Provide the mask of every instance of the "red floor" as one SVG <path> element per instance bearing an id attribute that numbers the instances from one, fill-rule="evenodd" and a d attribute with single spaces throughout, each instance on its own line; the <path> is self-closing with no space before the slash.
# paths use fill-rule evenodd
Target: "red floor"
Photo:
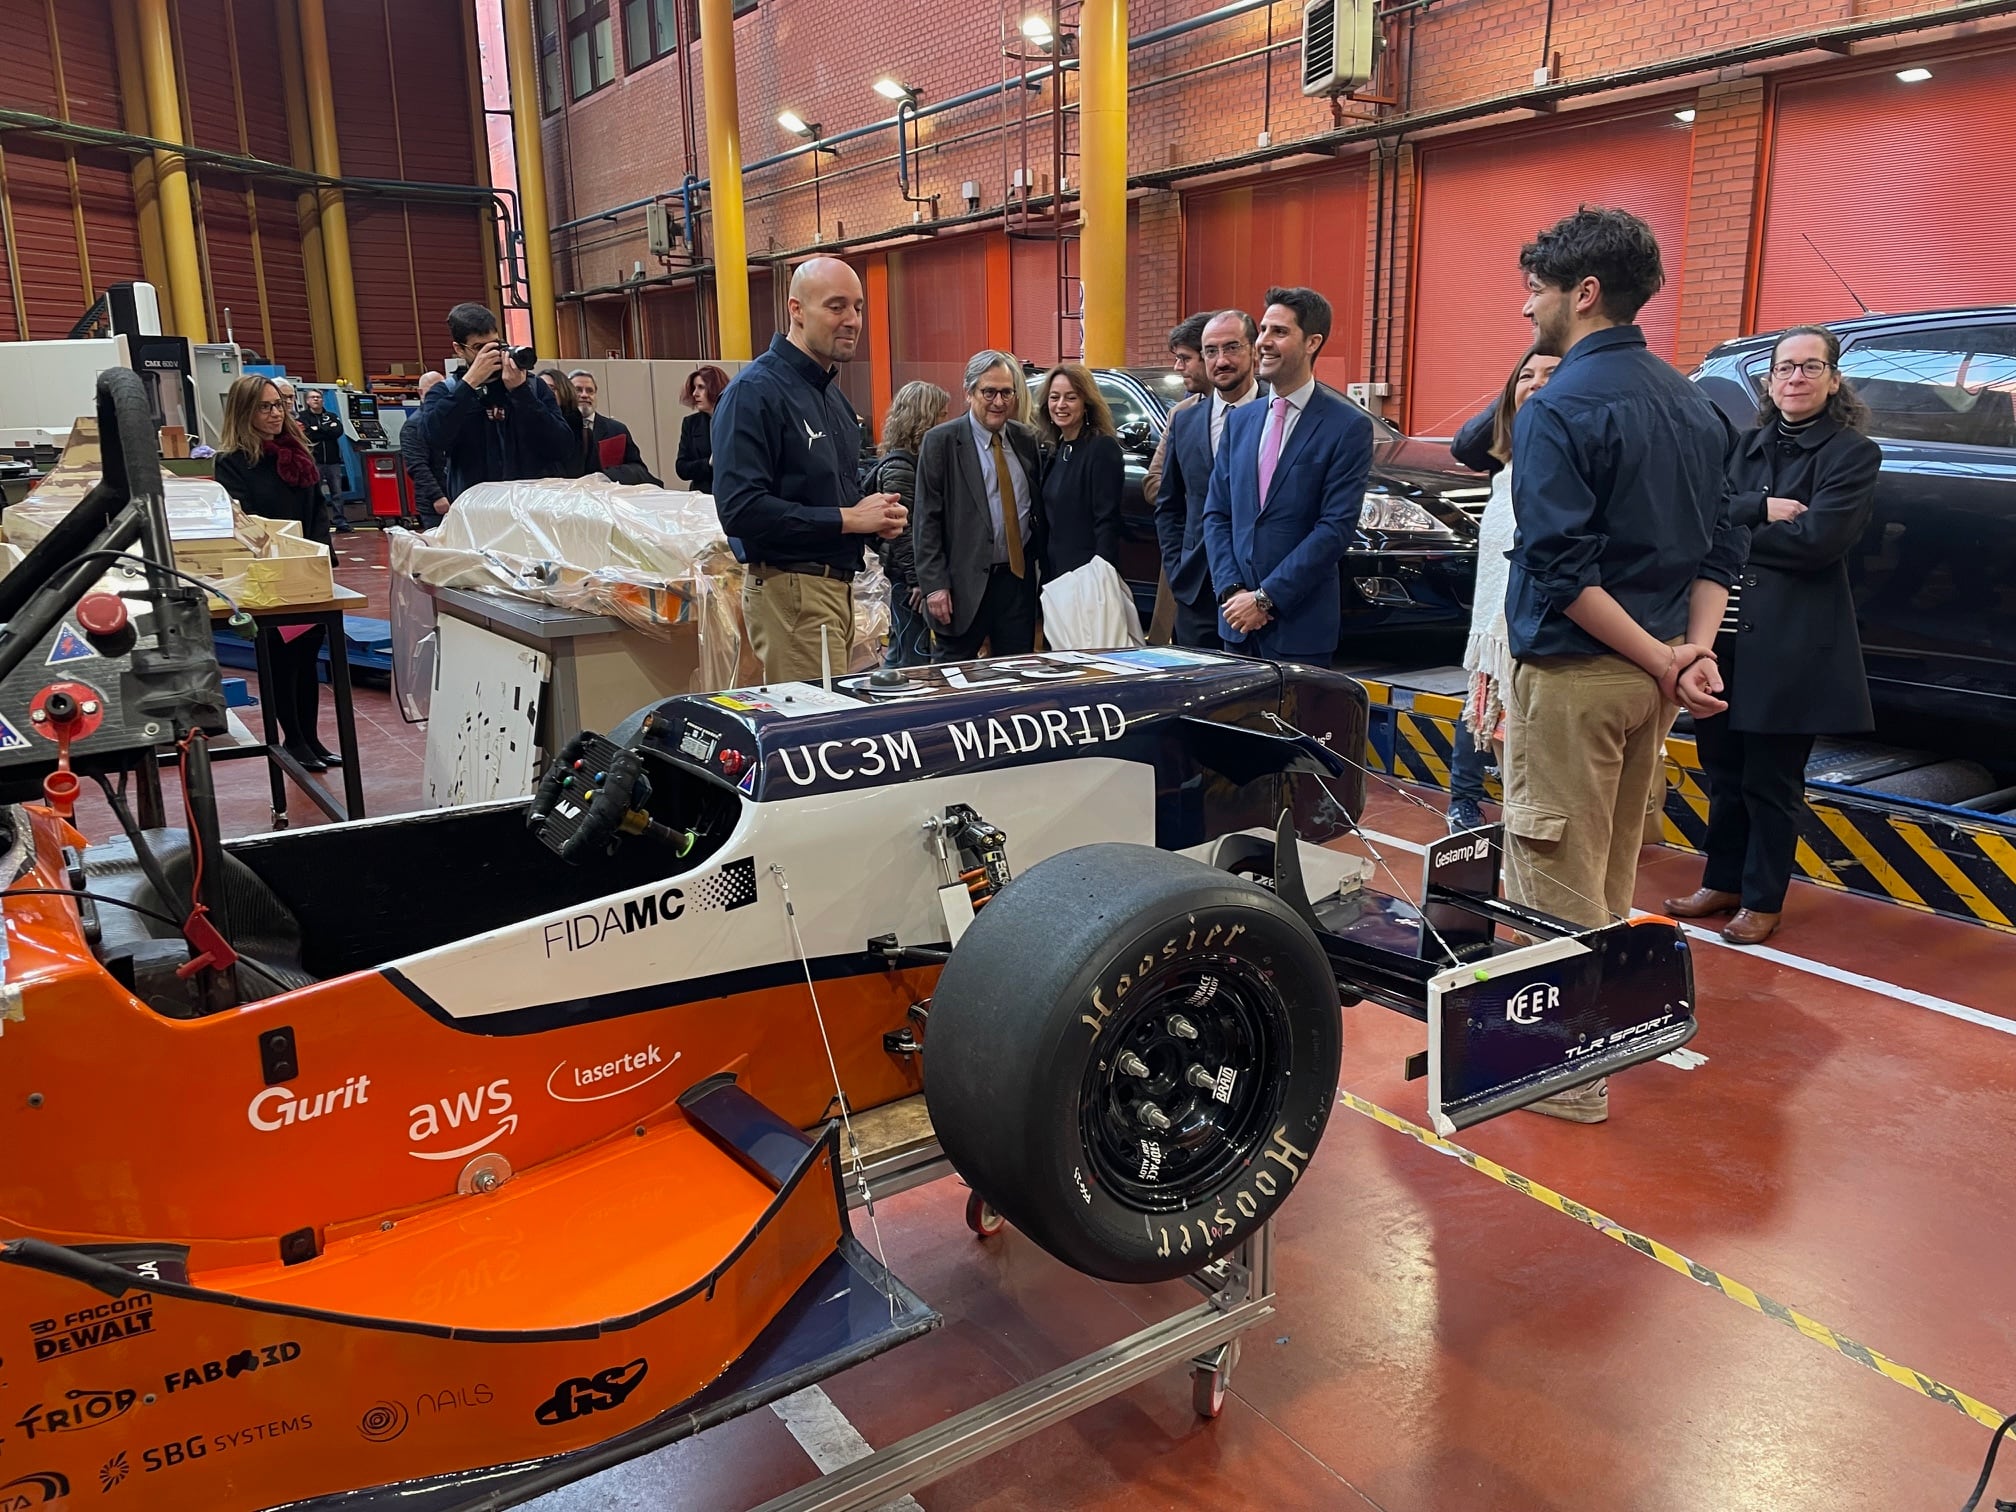
<path id="1" fill-rule="evenodd" d="M 1342 1107 L 1278 1230 L 1279 1318 L 1247 1339 L 1224 1417 L 1206 1424 L 1192 1414 L 1187 1376 L 1174 1371 L 916 1493 L 923 1509 L 1376 1508 L 1397 1512 L 1834 1512 L 1851 1509 L 1958 1509 L 1989 1441 L 1985 1428 L 1393 1131 Z M 2016 1410 L 2016 1310 L 2009 1302 L 2016 1208 L 2004 1194 L 2016 1152 L 2016 1037 L 1706 942 L 1695 950 L 1703 1064 L 1689 1072 L 1658 1062 L 1613 1080 L 1610 1123 L 1583 1128 L 1518 1113 L 1466 1132 L 1458 1141 L 1914 1369 L 2005 1411 Z M 824 1390 L 871 1445 L 881 1447 L 1189 1303 L 1187 1288 L 1117 1288 L 1070 1273 L 1012 1232 L 983 1244 L 963 1227 L 963 1192 L 948 1181 L 885 1201 L 877 1209 L 891 1267 L 946 1316 L 943 1330 L 826 1383 Z M 2006 935 L 1800 884 L 1774 948 L 2016 1020 L 2016 943 Z M 768 1410 L 536 1502 L 543 1512 L 738 1511 L 811 1479 L 814 1461 Z M 1413 1022 L 1366 1005 L 1346 1011 L 1345 1087 L 1418 1124 L 1424 1084 L 1403 1081 L 1400 1062 L 1422 1042 Z M 385 694 L 359 689 L 357 710 L 372 814 L 418 807 L 422 730 L 404 725 Z M 220 771 L 226 834 L 267 826 L 265 772 L 250 761 Z M 1440 817 L 1383 788 L 1371 801 L 1367 829 L 1420 842 L 1438 830 Z M 1640 873 L 1640 907 L 1695 884 L 1697 860 L 1649 848 Z M 340 575 L 384 610 L 381 542 L 361 533 Z M 2008 1454 L 1991 1495 L 2016 1496 L 2016 1455 Z M 1419 857 L 1384 848 L 1404 887 Z"/>

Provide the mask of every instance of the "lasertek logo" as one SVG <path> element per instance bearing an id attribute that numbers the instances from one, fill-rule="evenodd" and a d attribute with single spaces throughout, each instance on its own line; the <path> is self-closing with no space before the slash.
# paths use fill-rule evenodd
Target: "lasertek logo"
<path id="1" fill-rule="evenodd" d="M 1532 983 L 1522 988 L 1508 999 L 1506 1006 L 1506 1017 L 1508 1021 L 1524 1025 L 1535 1025 L 1541 1022 L 1545 1013 L 1558 1007 L 1560 999 L 1559 988 L 1551 983 Z"/>

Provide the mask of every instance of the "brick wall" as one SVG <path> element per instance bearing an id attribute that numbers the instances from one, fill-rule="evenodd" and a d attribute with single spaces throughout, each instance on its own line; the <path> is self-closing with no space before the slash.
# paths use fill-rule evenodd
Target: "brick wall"
<path id="1" fill-rule="evenodd" d="M 1751 41 L 1941 7 L 1929 0 L 1555 0 L 1550 33 L 1547 0 L 1446 0 L 1391 24 L 1386 87 L 1399 93 L 1406 114 L 1443 109 L 1531 87 L 1535 67 L 1558 54 L 1559 78 L 1570 82 Z M 796 145 L 774 119 L 787 106 L 831 135 L 890 118 L 888 107 L 868 86 L 886 72 L 920 90 L 926 106 L 995 83 L 1021 66 L 1003 59 L 996 8 L 948 7 L 935 0 L 879 0 L 872 6 L 838 7 L 811 0 L 763 0 L 734 27 L 745 164 Z M 1133 51 L 1130 57 L 1130 173 L 1164 173 L 1255 150 L 1264 131 L 1278 149 L 1336 128 L 1331 102 L 1299 93 L 1299 3 L 1279 3 L 1246 15 Z M 624 74 L 621 2 L 611 4 L 620 67 L 615 83 L 544 122 L 555 221 L 590 216 L 645 195 L 673 192 L 687 171 L 706 174 L 706 124 L 696 102 L 697 163 L 684 160 L 680 119 L 683 62 L 675 54 Z M 1740 329 L 1766 99 L 1762 80 L 1734 78 L 1700 88 L 1681 286 L 1681 362 Z M 838 158 L 822 158 L 816 214 L 808 155 L 746 173 L 750 257 L 759 262 L 826 240 L 906 232 L 912 215 L 898 194 L 892 129 L 840 144 Z M 1014 170 L 1026 161 L 1039 193 L 1051 188 L 1051 84 L 938 114 L 923 121 L 918 180 L 947 217 L 963 213 L 961 182 L 977 181 L 983 207 L 999 206 Z M 1372 290 L 1374 212 L 1363 247 L 1339 248 L 1339 258 L 1363 257 L 1365 373 L 1393 385 L 1386 411 L 1395 415 L 1405 380 L 1415 181 L 1412 145 L 1388 154 L 1387 213 L 1379 290 Z M 1180 193 L 1158 187 L 1136 197 L 1130 357 L 1160 363 L 1164 330 L 1184 311 Z M 641 211 L 560 234 L 555 279 L 564 291 L 619 282 L 645 254 Z M 1213 9 L 1218 0 L 1133 0 L 1129 30 L 1137 37 Z M 1370 205 L 1378 158 L 1356 152 L 1331 171 L 1367 174 Z M 1982 46 L 2008 36 L 2002 22 L 1981 22 Z M 1794 66 L 1825 67 L 1829 59 L 1812 51 Z M 1067 114 L 1066 147 L 1076 149 L 1075 121 Z M 1065 101 L 1076 102 L 1076 77 L 1066 78 Z M 1347 102 L 1346 123 L 1370 108 Z"/>

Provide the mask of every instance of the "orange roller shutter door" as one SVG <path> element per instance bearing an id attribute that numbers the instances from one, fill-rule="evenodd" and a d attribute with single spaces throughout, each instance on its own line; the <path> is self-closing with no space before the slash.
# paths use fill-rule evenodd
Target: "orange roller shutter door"
<path id="1" fill-rule="evenodd" d="M 1661 246 L 1666 282 L 1639 317 L 1652 351 L 1670 360 L 1674 354 L 1691 165 L 1691 130 L 1667 105 L 1647 113 L 1421 150 L 1406 428 L 1413 434 L 1448 436 L 1499 391 L 1512 367 L 1531 341 L 1531 324 L 1520 315 L 1525 290 L 1518 268 L 1519 251 L 1537 232 L 1585 204 L 1625 208 L 1649 223 Z"/>
<path id="2" fill-rule="evenodd" d="M 1899 311 L 2016 302 L 2016 172 L 2011 167 L 2011 138 L 2016 129 L 2016 52 L 2004 51 L 1966 58 L 1922 60 L 1931 78 L 1907 83 L 1895 76 L 1915 60 L 1888 60 L 1880 70 L 1782 85 L 1775 95 L 1771 157 L 1753 329 L 1770 330 L 1858 314 L 1857 295 L 1876 311 Z"/>
<path id="3" fill-rule="evenodd" d="M 888 253 L 892 389 L 917 379 L 934 382 L 955 397 L 961 392 L 964 364 L 973 354 L 988 347 L 987 256 L 984 236 L 970 235 L 940 242 L 909 245 Z"/>
<path id="4" fill-rule="evenodd" d="M 1365 162 L 1361 160 L 1322 172 L 1190 193 L 1183 196 L 1184 236 L 1183 312 L 1239 307 L 1258 317 L 1266 289 L 1273 284 L 1313 287 L 1333 303 L 1333 333 L 1318 361 L 1318 376 L 1337 387 L 1364 377 L 1362 354 L 1368 200 Z"/>

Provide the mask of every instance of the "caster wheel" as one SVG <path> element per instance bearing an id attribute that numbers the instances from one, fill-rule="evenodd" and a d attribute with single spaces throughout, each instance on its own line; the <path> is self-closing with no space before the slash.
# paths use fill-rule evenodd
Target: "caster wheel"
<path id="1" fill-rule="evenodd" d="M 1192 1376 L 1193 1407 L 1198 1416 L 1206 1420 L 1216 1420 L 1222 1413 L 1228 1390 L 1226 1375 L 1222 1370 L 1199 1366 L 1193 1369 Z"/>
<path id="2" fill-rule="evenodd" d="M 1006 1227 L 1005 1219 L 996 1211 L 976 1192 L 969 1196 L 966 1206 L 965 1220 L 969 1228 L 982 1239 L 995 1237 Z"/>

